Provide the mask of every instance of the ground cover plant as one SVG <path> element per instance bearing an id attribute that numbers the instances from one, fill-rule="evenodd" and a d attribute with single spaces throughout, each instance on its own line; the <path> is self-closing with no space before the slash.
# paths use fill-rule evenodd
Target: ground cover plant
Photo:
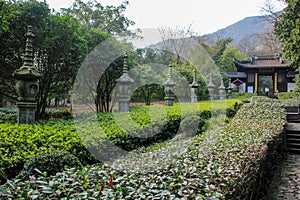
<path id="1" fill-rule="evenodd" d="M 29 180 L 23 181 L 16 179 L 5 184 L 0 191 L 3 198 L 36 199 L 68 199 L 72 198 L 107 199 L 202 199 L 210 198 L 215 199 L 247 199 L 255 187 L 261 167 L 265 165 L 269 153 L 271 144 L 276 144 L 280 142 L 280 138 L 285 122 L 285 116 L 284 107 L 278 101 L 264 98 L 257 98 L 250 103 L 244 105 L 230 123 L 223 128 L 213 129 L 195 137 L 182 140 L 171 140 L 164 145 L 153 148 L 136 150 L 123 159 L 119 159 L 113 162 L 108 162 L 101 165 L 93 165 L 80 170 L 70 169 L 50 177 L 40 176 L 31 176 Z"/>
<path id="2" fill-rule="evenodd" d="M 3 123 L 9 123 L 13 124 L 17 122 L 17 116 L 16 118 L 17 110 L 16 108 L 0 108 L 0 124 Z"/>
<path id="3" fill-rule="evenodd" d="M 57 150 L 65 151 L 69 152 L 78 158 L 82 163 L 87 164 L 96 163 L 96 160 L 85 148 L 77 134 L 74 126 L 72 122 L 60 121 L 56 121 L 55 123 L 51 123 L 47 125 L 38 125 L 32 126 L 28 125 L 4 124 L 0 124 L 0 142 L 1 140 L 0 153 L 1 157 L 0 164 L 1 179 L 3 182 L 5 178 L 11 178 L 17 175 L 23 167 L 27 160 L 44 152 L 51 152 Z M 53 163 L 47 163 L 50 165 Z"/>
<path id="4" fill-rule="evenodd" d="M 1 143 L 0 148 L 0 178 L 2 182 L 17 176 L 29 159 L 37 157 L 42 154 L 48 155 L 55 151 L 61 151 L 70 153 L 78 158 L 82 165 L 92 164 L 99 162 L 85 147 L 93 148 L 100 144 L 87 144 L 90 138 L 97 136 L 97 142 L 101 138 L 107 139 L 111 142 L 119 147 L 129 151 L 158 142 L 166 141 L 174 137 L 178 132 L 179 125 L 185 128 L 184 121 L 198 123 L 196 133 L 200 133 L 208 127 L 206 120 L 212 115 L 208 109 L 215 108 L 221 110 L 226 108 L 231 112 L 235 108 L 228 108 L 234 105 L 239 100 L 231 100 L 229 101 L 214 101 L 212 106 L 209 101 L 196 104 L 184 103 L 186 104 L 177 104 L 173 107 L 169 107 L 161 106 L 161 109 L 154 106 L 131 107 L 130 118 L 135 124 L 135 126 L 128 126 L 127 118 L 122 118 L 122 114 L 118 113 L 99 113 L 95 122 L 86 117 L 89 122 L 88 126 L 79 127 L 75 127 L 74 120 L 60 120 L 40 121 L 34 126 L 5 123 L 0 124 L 0 139 Z M 134 137 L 134 134 L 149 134 L 149 129 L 156 134 L 151 137 Z M 100 136 L 98 135 L 99 127 L 101 127 L 102 132 Z M 192 119 L 188 118 L 192 113 L 196 114 Z M 49 166 L 55 163 L 48 163 Z M 47 161 L 51 159 L 43 159 Z"/>

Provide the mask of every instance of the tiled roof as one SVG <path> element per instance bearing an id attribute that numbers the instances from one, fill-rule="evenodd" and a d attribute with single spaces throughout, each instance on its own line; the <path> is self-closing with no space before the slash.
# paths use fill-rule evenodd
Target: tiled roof
<path id="1" fill-rule="evenodd" d="M 282 57 L 281 54 L 277 54 L 279 55 L 271 56 L 253 56 L 249 59 L 251 60 L 243 61 L 241 61 L 234 58 L 233 60 L 234 64 L 238 67 L 247 68 L 271 68 L 279 67 L 284 68 L 289 67 L 290 62 Z"/>
<path id="2" fill-rule="evenodd" d="M 27 66 L 22 66 L 22 67 L 14 71 L 13 76 L 18 79 L 37 79 L 41 77 L 43 75 L 33 67 Z"/>

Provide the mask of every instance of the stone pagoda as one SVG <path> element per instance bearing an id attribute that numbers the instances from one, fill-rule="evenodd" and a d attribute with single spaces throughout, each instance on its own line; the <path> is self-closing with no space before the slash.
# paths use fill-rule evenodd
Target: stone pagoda
<path id="1" fill-rule="evenodd" d="M 221 77 L 221 84 L 219 88 L 218 87 L 219 91 L 219 98 L 220 100 L 224 100 L 226 96 L 226 90 L 225 92 L 226 89 L 223 82 L 223 80 Z"/>
<path id="2" fill-rule="evenodd" d="M 36 97 L 39 90 L 39 86 L 37 80 L 42 76 L 38 70 L 33 66 L 33 53 L 32 42 L 34 35 L 32 32 L 32 26 L 28 26 L 28 31 L 25 35 L 27 39 L 26 42 L 24 61 L 23 65 L 13 73 L 13 77 L 17 79 L 16 90 L 18 97 L 17 108 L 18 106 L 18 114 L 17 116 L 18 124 L 34 124 L 36 119 L 35 118 L 35 114 L 37 106 Z"/>
<path id="3" fill-rule="evenodd" d="M 210 97 L 210 100 L 213 100 L 214 98 L 214 94 L 215 86 L 212 81 L 212 76 L 210 72 L 210 77 L 209 84 L 207 85 Z"/>
<path id="4" fill-rule="evenodd" d="M 176 84 L 173 80 L 172 69 L 172 67 L 173 66 L 169 65 L 169 76 L 167 80 L 164 84 L 165 88 L 165 96 L 164 101 L 165 99 L 165 105 L 169 106 L 173 106 L 173 104 L 175 97 L 174 98 L 174 93 L 173 89 Z"/>
<path id="5" fill-rule="evenodd" d="M 198 102 L 197 95 L 196 96 L 196 91 L 199 86 L 199 85 L 196 80 L 196 68 L 194 68 L 194 72 L 193 81 L 191 85 L 190 83 L 191 91 L 191 102 L 194 103 Z"/>
<path id="6" fill-rule="evenodd" d="M 134 81 L 128 74 L 128 65 L 127 60 L 128 58 L 127 51 L 124 56 L 123 69 L 123 73 L 120 78 L 116 80 L 118 85 L 118 98 L 117 96 L 118 102 L 118 108 L 119 112 L 129 112 L 129 105 L 131 90 L 131 83 L 135 82 Z"/>

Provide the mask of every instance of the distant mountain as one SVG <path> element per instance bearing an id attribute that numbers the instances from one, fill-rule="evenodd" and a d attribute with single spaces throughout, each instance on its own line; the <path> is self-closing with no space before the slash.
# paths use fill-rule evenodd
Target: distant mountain
<path id="1" fill-rule="evenodd" d="M 272 26 L 270 22 L 271 17 L 265 16 L 251 16 L 253 17 L 248 17 L 233 24 L 217 31 L 213 33 L 200 36 L 196 38 L 192 38 L 192 40 L 198 40 L 202 39 L 211 45 L 221 38 L 229 38 L 227 37 L 233 38 L 232 45 L 237 46 L 241 40 L 252 35 L 265 33 L 264 32 Z M 132 43 L 138 48 L 146 48 L 144 47 L 155 49 L 160 49 L 164 45 L 161 41 L 161 36 L 158 29 L 152 28 L 148 28 L 146 29 L 142 29 L 142 34 L 143 39 L 133 40 Z M 185 38 L 188 39 L 190 38 Z"/>
<path id="2" fill-rule="evenodd" d="M 253 17 L 248 17 L 233 24 L 225 28 L 219 30 L 213 33 L 205 35 L 201 37 L 209 44 L 214 44 L 218 39 L 223 38 L 229 38 L 229 37 L 233 39 L 232 44 L 232 45 L 237 46 L 242 39 L 248 36 L 252 35 L 261 34 L 265 32 L 269 27 L 270 29 L 272 25 L 270 22 L 270 17 L 266 16 L 251 16 Z"/>
<path id="3" fill-rule="evenodd" d="M 145 29 L 141 29 L 141 34 L 138 34 L 143 38 L 134 39 L 128 42 L 132 42 L 135 47 L 138 48 L 144 48 L 149 46 L 155 44 L 159 43 L 162 39 L 160 38 L 162 38 L 158 29 L 154 28 L 143 28 Z"/>

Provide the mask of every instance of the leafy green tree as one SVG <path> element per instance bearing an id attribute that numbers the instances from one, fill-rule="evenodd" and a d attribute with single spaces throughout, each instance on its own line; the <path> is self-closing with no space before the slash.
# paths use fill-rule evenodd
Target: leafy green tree
<path id="1" fill-rule="evenodd" d="M 27 30 L 27 26 L 31 24 L 34 28 L 33 31 L 35 35 L 33 46 L 34 48 L 35 64 L 42 74 L 40 81 L 40 90 L 38 96 L 38 108 L 37 112 L 39 119 L 44 116 L 45 111 L 49 97 L 53 97 L 67 92 L 71 87 L 76 72 L 86 53 L 86 42 L 83 40 L 78 21 L 70 16 L 55 15 L 51 13 L 48 5 L 44 2 L 39 2 L 35 0 L 30 0 L 23 2 L 18 2 L 13 5 L 15 9 L 15 15 L 9 21 L 9 31 L 1 34 L 2 39 L 0 53 L 1 75 L 1 93 L 6 96 L 16 100 L 15 87 L 14 89 L 15 81 L 12 75 L 13 71 L 20 67 L 23 61 L 22 56 L 24 52 L 26 38 L 24 36 Z"/>
<path id="2" fill-rule="evenodd" d="M 103 32 L 106 32 L 113 35 L 131 35 L 132 32 L 128 30 L 128 27 L 134 25 L 134 22 L 130 20 L 124 15 L 124 11 L 125 11 L 129 1 L 125 1 L 120 5 L 116 7 L 114 6 L 107 6 L 105 7 L 95 0 L 90 0 L 86 2 L 81 0 L 76 0 L 71 7 L 66 9 L 63 9 L 63 13 L 68 14 L 78 19 L 81 24 L 85 26 L 89 29 L 97 29 Z"/>
<path id="3" fill-rule="evenodd" d="M 134 34 L 127 28 L 135 23 L 129 19 L 123 14 L 129 2 L 125 1 L 119 6 L 103 6 L 95 0 L 84 1 L 76 0 L 71 7 L 66 9 L 62 9 L 63 14 L 72 16 L 78 20 L 82 26 L 81 28 L 84 33 L 84 38 L 87 43 L 87 51 L 90 53 L 89 58 L 91 58 L 92 66 L 98 64 L 98 69 L 94 69 L 94 73 L 98 71 L 101 75 L 100 77 L 96 77 L 91 73 L 90 78 L 97 81 L 96 89 L 92 84 L 89 87 L 93 94 L 94 101 L 97 112 L 110 112 L 115 102 L 112 98 L 112 93 L 115 89 L 116 83 L 116 79 L 120 77 L 122 73 L 123 61 L 121 57 L 108 64 L 106 61 L 115 56 L 113 54 L 124 53 L 126 49 L 132 49 L 132 47 L 128 47 L 128 45 L 117 41 L 111 38 L 112 35 L 126 36 Z M 97 46 L 108 39 L 110 38 L 111 46 L 115 49 L 98 49 Z M 102 55 L 104 50 L 107 55 Z M 103 66 L 104 62 L 109 66 Z M 95 58 L 99 59 L 96 61 L 93 59 Z"/>
<path id="4" fill-rule="evenodd" d="M 198 100 L 207 100 L 209 96 L 208 92 L 207 85 L 204 80 L 202 76 L 202 75 L 197 74 L 196 77 L 196 81 L 198 82 L 199 86 L 196 91 L 196 94 L 198 98 Z M 189 83 L 191 83 L 193 82 L 194 70 L 193 66 L 187 65 L 183 65 L 180 67 L 176 66 L 175 69 L 179 71 L 180 73 L 181 74 L 186 78 Z"/>
<path id="5" fill-rule="evenodd" d="M 85 4 L 78 0 L 74 4 L 79 3 L 88 8 L 92 8 L 92 14 L 86 16 L 82 13 L 86 18 L 86 24 L 78 17 L 80 13 L 75 10 L 68 9 L 61 13 L 52 13 L 46 3 L 34 0 L 11 2 L 7 4 L 14 9 L 14 14 L 8 21 L 8 31 L 0 33 L 2 39 L 0 51 L 0 66 L 1 70 L 0 77 L 0 96 L 5 96 L 16 101 L 15 85 L 15 81 L 12 75 L 13 71 L 20 67 L 23 61 L 21 56 L 24 54 L 25 42 L 25 34 L 30 23 L 33 27 L 33 31 L 35 35 L 34 42 L 34 55 L 35 59 L 34 63 L 38 69 L 42 72 L 42 77 L 40 80 L 40 90 L 38 96 L 38 117 L 43 118 L 47 105 L 52 98 L 65 97 L 71 89 L 79 68 L 85 57 L 89 53 L 102 42 L 111 37 L 111 34 L 117 33 L 125 33 L 129 25 L 133 23 L 125 17 L 123 13 L 127 3 L 125 3 L 118 7 L 109 6 L 101 11 L 101 6 L 95 1 Z M 99 82 L 97 92 L 96 105 L 99 111 L 109 111 L 107 100 L 111 98 L 111 89 L 115 84 L 116 77 L 118 79 L 120 74 L 115 71 L 121 71 L 122 65 L 121 61 L 117 60 L 111 64 L 112 68 L 107 70 L 102 78 L 99 77 Z M 99 25 L 98 27 L 95 20 L 103 20 L 107 21 L 98 21 Z M 112 27 L 111 31 L 104 28 Z"/>
<path id="6" fill-rule="evenodd" d="M 138 64 L 143 65 L 138 68 L 140 72 L 136 70 L 134 75 L 139 80 L 134 80 L 139 83 L 143 83 L 142 86 L 139 86 L 132 96 L 133 101 L 139 101 L 143 100 L 146 105 L 150 105 L 152 99 L 159 100 L 163 100 L 164 96 L 164 88 L 162 84 L 165 80 L 162 80 L 160 76 L 163 73 L 157 69 L 163 70 L 161 69 L 177 61 L 177 56 L 173 53 L 169 51 L 165 50 L 160 51 L 156 51 L 150 48 L 146 48 L 144 49 L 137 49 L 136 52 L 135 59 Z M 144 83 L 146 79 L 149 82 Z M 160 83 L 156 83 L 158 79 Z"/>
<path id="7" fill-rule="evenodd" d="M 227 72 L 234 71 L 233 61 L 232 63 L 233 58 L 243 59 L 243 56 L 241 52 L 230 44 L 232 40 L 231 38 L 223 38 L 219 40 L 214 44 L 215 45 L 210 46 L 205 43 L 202 40 L 201 45 L 208 53 L 212 58 L 218 68 L 218 71 L 221 73 L 223 81 L 226 87 L 228 86 L 228 77 L 226 73 Z"/>
<path id="8" fill-rule="evenodd" d="M 87 50 L 88 54 L 90 52 L 98 45 L 102 42 L 111 37 L 111 35 L 105 32 L 103 32 L 97 29 L 92 29 L 86 30 L 86 28 L 84 27 L 82 27 L 82 30 L 84 34 L 84 39 L 87 43 Z"/>
<path id="9" fill-rule="evenodd" d="M 131 52 L 132 48 L 128 43 L 119 41 L 113 37 L 109 37 L 98 45 L 87 55 L 78 72 L 76 78 L 74 85 L 74 98 L 75 104 L 84 104 L 88 106 L 94 104 L 95 112 L 111 112 L 113 107 L 116 102 L 116 97 L 115 93 L 117 90 L 116 84 L 116 80 L 122 75 L 123 63 L 123 56 L 125 51 Z M 134 62 L 130 53 L 129 54 L 128 64 L 131 68 Z"/>
<path id="10" fill-rule="evenodd" d="M 4 0 L 0 0 L 0 34 L 9 30 L 9 21 L 14 15 L 13 6 Z"/>
<path id="11" fill-rule="evenodd" d="M 286 57 L 290 60 L 291 64 L 291 66 L 295 68 L 299 68 L 300 64 L 300 15 L 299 17 L 300 9 L 300 1 L 298 0 L 286 0 L 284 1 L 288 4 L 284 11 L 280 16 L 280 20 L 275 23 L 275 33 L 276 35 L 279 39 L 282 45 L 283 50 Z M 297 87 L 294 91 L 296 96 L 300 96 L 300 80 L 299 73 L 296 78 L 296 83 Z"/>
<path id="12" fill-rule="evenodd" d="M 230 38 L 221 38 L 223 39 L 219 39 L 214 45 L 210 47 L 210 51 L 209 52 L 211 55 L 216 64 L 219 65 L 221 61 L 222 56 L 224 52 L 227 48 L 228 46 L 232 41 L 232 39 Z"/>
<path id="13" fill-rule="evenodd" d="M 116 85 L 116 80 L 122 75 L 123 63 L 123 59 L 124 58 L 120 57 L 119 58 L 109 65 L 100 78 L 98 82 L 96 91 L 95 102 L 97 112 L 111 112 L 113 107 L 114 103 L 116 103 L 116 99 L 112 99 L 113 91 L 117 90 Z M 120 48 L 124 49 L 124 53 L 125 52 L 125 48 L 120 46 Z"/>
<path id="14" fill-rule="evenodd" d="M 132 96 L 132 99 L 137 101 L 142 100 L 144 101 L 145 105 L 150 105 L 153 98 L 161 100 L 163 100 L 164 96 L 163 83 L 164 81 L 161 76 L 162 70 L 162 66 L 159 66 L 155 64 L 151 63 L 151 66 L 150 64 L 140 65 L 135 67 L 130 73 L 134 79 L 135 83 L 132 85 L 137 87 Z"/>
<path id="15" fill-rule="evenodd" d="M 176 63 L 177 59 L 177 56 L 173 53 L 169 51 L 165 50 L 162 50 L 157 56 L 157 62 L 161 64 L 168 65 L 171 63 Z"/>
<path id="16" fill-rule="evenodd" d="M 221 67 L 221 71 L 223 72 L 227 72 L 234 71 L 234 67 L 233 62 L 232 63 L 233 58 L 242 59 L 243 57 L 241 53 L 238 49 L 234 47 L 230 44 L 229 44 L 225 50 L 223 52 L 220 58 L 218 63 Z"/>
<path id="17" fill-rule="evenodd" d="M 35 27 L 34 31 L 36 35 L 40 35 L 37 30 L 42 30 L 44 25 L 44 20 L 49 14 L 49 9 L 47 4 L 31 0 L 25 2 L 9 3 L 8 2 L 8 6 L 14 9 L 14 14 L 8 21 L 8 27 L 5 32 L 0 32 L 1 41 L 0 46 L 0 89 L 0 95 L 5 96 L 5 97 L 16 101 L 15 82 L 14 78 L 12 76 L 13 72 L 21 66 L 23 62 L 22 57 L 24 53 L 25 45 L 26 40 L 24 36 L 27 30 L 27 26 L 31 24 Z"/>
<path id="18" fill-rule="evenodd" d="M 87 48 L 86 43 L 80 31 L 80 25 L 77 20 L 70 16 L 50 15 L 45 21 L 44 29 L 40 31 L 41 37 L 39 43 L 40 45 L 36 44 L 36 55 L 39 59 L 38 68 L 42 73 L 43 75 L 40 82 L 40 91 L 38 95 L 38 112 L 43 119 L 48 99 L 50 94 L 59 95 L 64 94 L 68 94 L 68 92 L 71 88 L 78 69 L 85 56 Z"/>
<path id="19" fill-rule="evenodd" d="M 288 5 L 287 6 L 284 11 L 280 16 L 280 20 L 275 23 L 275 31 L 276 35 L 279 39 L 282 44 L 283 50 L 285 54 L 286 57 L 291 61 L 291 65 L 295 67 L 299 67 L 300 65 L 300 33 L 299 35 L 300 29 L 300 18 L 299 14 L 300 10 L 300 1 L 298 0 L 285 0 Z"/>

